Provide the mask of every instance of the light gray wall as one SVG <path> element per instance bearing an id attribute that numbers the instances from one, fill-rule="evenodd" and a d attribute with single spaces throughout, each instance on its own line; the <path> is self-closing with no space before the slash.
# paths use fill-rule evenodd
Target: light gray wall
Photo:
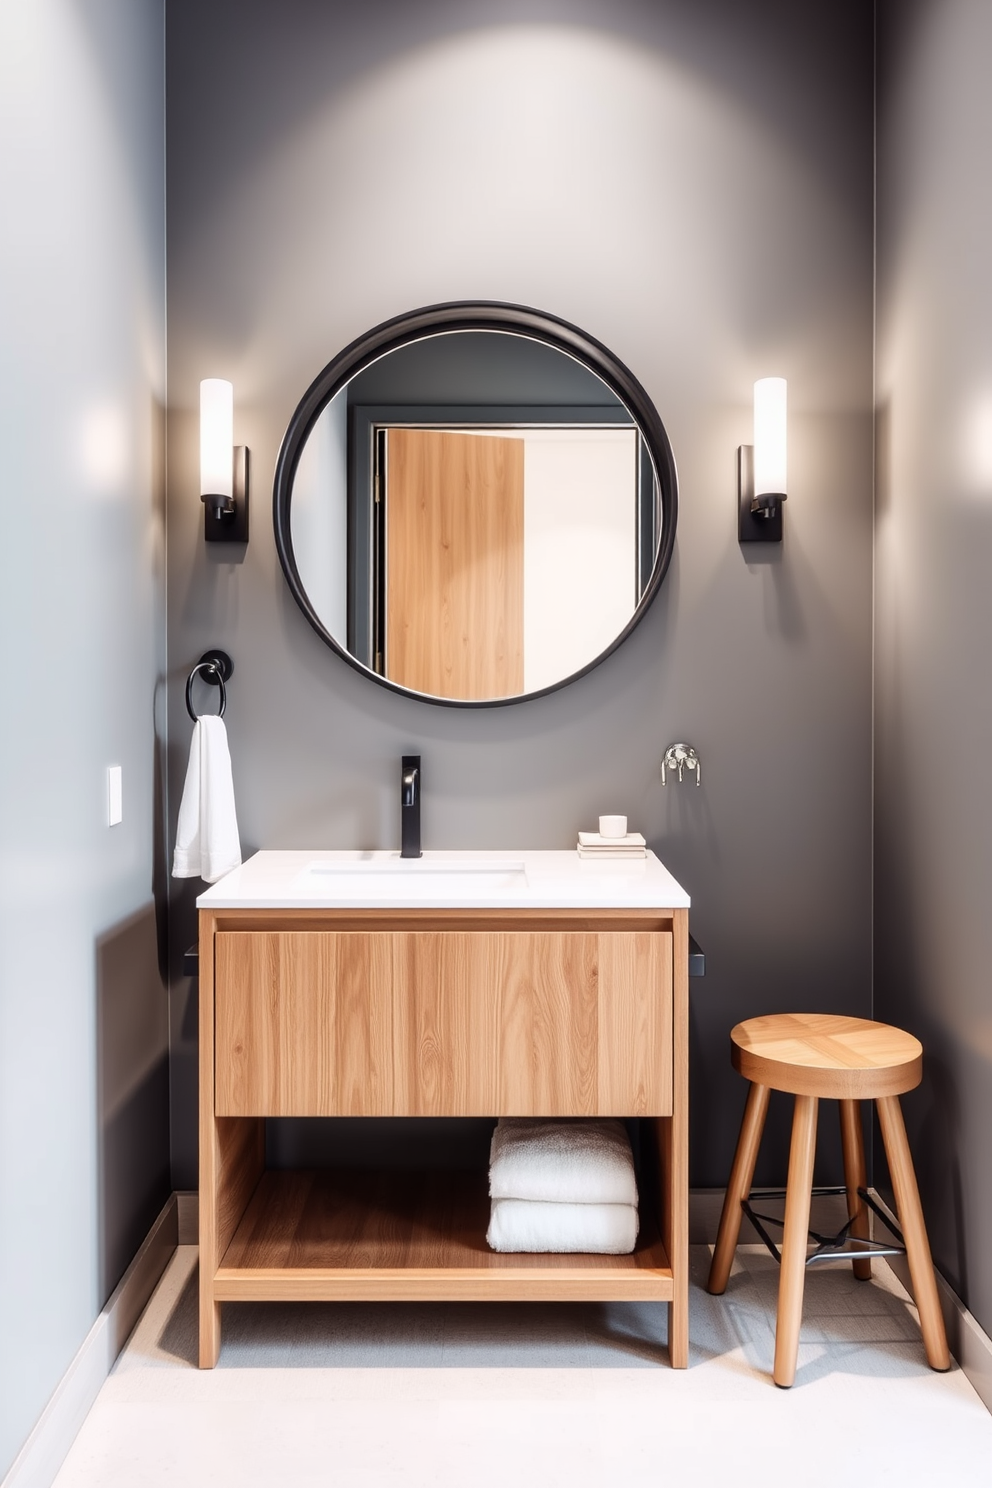
<path id="1" fill-rule="evenodd" d="M 914 1029 L 927 1050 L 923 1087 L 904 1101 L 936 1260 L 986 1330 L 992 1332 L 992 1169 L 988 1158 L 992 1122 L 992 920 L 988 905 L 992 870 L 992 694 L 989 661 L 992 619 L 992 334 L 992 200 L 988 187 L 992 140 L 988 63 L 992 50 L 992 9 L 980 0 L 886 0 L 879 8 L 877 657 L 876 792 L 876 1010 L 879 1017 Z"/>
<path id="2" fill-rule="evenodd" d="M 872 42 L 870 9 L 858 0 L 817 7 L 753 0 L 370 0 L 362 6 L 318 0 L 170 0 L 168 35 L 169 342 L 169 651 L 173 827 L 189 735 L 180 697 L 187 668 L 209 643 L 227 646 L 235 661 L 228 716 L 244 848 L 397 845 L 399 754 L 412 748 L 424 755 L 424 836 L 427 847 L 567 846 L 603 810 L 625 811 L 693 894 L 693 927 L 708 953 L 707 979 L 693 986 L 693 1181 L 725 1182 L 744 1093 L 728 1062 L 729 1026 L 754 1012 L 817 1006 L 867 1014 L 870 1004 L 872 405 Z M 448 710 L 398 698 L 360 678 L 323 646 L 295 608 L 278 570 L 268 512 L 277 446 L 299 396 L 332 354 L 377 321 L 419 305 L 458 298 L 494 298 L 537 306 L 577 323 L 611 347 L 646 386 L 670 431 L 682 482 L 677 551 L 663 592 L 639 631 L 605 665 L 564 691 L 531 703 L 483 712 Z M 245 555 L 202 544 L 196 469 L 196 383 L 209 374 L 235 381 L 237 440 L 251 445 L 256 479 L 251 543 Z M 741 552 L 735 537 L 735 447 L 750 436 L 751 383 L 768 372 L 790 378 L 790 492 L 783 549 Z M 196 1181 L 195 994 L 177 974 L 172 1005 L 174 1179 Z M 658 765 L 666 744 L 682 737 L 701 751 L 703 786 L 662 787 Z M 195 934 L 193 884 L 174 892 L 173 964 Z M 770 1136 L 766 1171 L 781 1176 L 786 1133 Z"/>
<path id="3" fill-rule="evenodd" d="M 0 511 L 0 681 L 4 702 L 0 810 L 0 1478 L 12 1460 L 168 1192 L 167 1003 L 160 970 L 153 864 L 163 859 L 156 719 L 164 723 L 164 693 L 155 688 L 164 660 L 164 331 L 163 14 L 161 0 L 31 0 L 0 5 L 0 390 L 0 454 L 4 488 Z M 123 765 L 124 821 L 112 830 L 106 826 L 105 767 Z"/>

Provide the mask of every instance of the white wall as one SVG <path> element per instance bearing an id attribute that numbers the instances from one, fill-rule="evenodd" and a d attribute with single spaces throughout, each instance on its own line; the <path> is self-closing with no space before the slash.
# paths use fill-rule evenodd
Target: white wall
<path id="1" fill-rule="evenodd" d="M 909 1027 L 925 1042 L 924 1085 L 904 1102 L 936 1262 L 986 1330 L 992 1332 L 992 975 L 992 786 L 992 584 L 992 196 L 989 189 L 992 129 L 988 66 L 992 51 L 992 8 L 983 0 L 887 0 L 879 9 L 877 649 L 876 761 L 876 1011 L 878 1017 Z"/>
<path id="2" fill-rule="evenodd" d="M 161 676 L 164 633 L 163 437 L 164 369 L 163 22 L 162 0 L 6 0 L 0 8 L 0 471 L 0 679 L 4 705 L 0 786 L 0 1477 L 6 1470 L 101 1307 L 168 1186 L 165 1005 L 159 972 L 153 864 L 163 861 L 155 720 L 165 723 Z M 123 765 L 124 822 L 110 831 L 105 822 L 105 767 Z"/>
<path id="3" fill-rule="evenodd" d="M 637 433 L 631 429 L 565 430 L 522 430 L 524 445 L 524 691 L 533 691 L 554 683 L 585 666 L 615 640 L 629 622 L 637 603 Z"/>
<path id="4" fill-rule="evenodd" d="M 347 647 L 347 421 L 348 417 L 347 388 L 343 388 L 326 406 L 314 426 L 302 450 L 294 479 L 292 511 L 292 533 L 295 556 L 303 585 L 316 612 L 332 636 Z"/>

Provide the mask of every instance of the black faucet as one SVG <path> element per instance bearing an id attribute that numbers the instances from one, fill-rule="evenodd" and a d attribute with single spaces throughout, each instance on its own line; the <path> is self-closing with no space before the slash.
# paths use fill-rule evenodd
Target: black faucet
<path id="1" fill-rule="evenodd" d="M 418 858 L 422 856 L 421 841 L 421 756 L 405 755 L 402 759 L 401 786 L 401 835 L 402 839 L 401 858 Z"/>

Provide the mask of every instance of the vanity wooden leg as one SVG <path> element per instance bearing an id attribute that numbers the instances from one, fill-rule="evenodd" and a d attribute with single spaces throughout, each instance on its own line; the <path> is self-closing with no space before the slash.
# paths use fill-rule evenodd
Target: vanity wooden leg
<path id="1" fill-rule="evenodd" d="M 749 1091 L 732 1170 L 725 1197 L 707 1288 L 711 1294 L 719 1295 L 724 1292 L 729 1278 L 742 1220 L 741 1203 L 749 1194 L 769 1102 L 770 1088 L 752 1082 Z"/>
<path id="2" fill-rule="evenodd" d="M 674 1369 L 684 1369 L 688 1367 L 688 1344 L 689 1338 L 688 1319 L 688 1298 L 682 1294 L 682 1289 L 677 1287 L 677 1296 L 668 1306 L 669 1364 Z"/>
<path id="3" fill-rule="evenodd" d="M 931 1368 L 942 1371 L 949 1369 L 951 1362 L 916 1178 L 898 1096 L 878 1097 L 876 1102 L 881 1130 L 893 1186 L 899 1221 L 904 1235 L 915 1301 L 919 1313 L 926 1355 Z"/>
<path id="4" fill-rule="evenodd" d="M 674 1117 L 661 1117 L 654 1121 L 654 1136 L 657 1149 L 659 1186 L 657 1196 L 662 1237 L 672 1270 L 673 1286 L 673 1300 L 667 1304 L 669 1357 L 671 1368 L 688 1368 L 689 1317 L 688 1296 L 688 1189 L 685 1177 L 685 1161 L 679 1161 L 679 1135 Z"/>
<path id="5" fill-rule="evenodd" d="M 201 1279 L 200 1294 L 200 1314 L 198 1363 L 201 1369 L 209 1369 L 215 1367 L 219 1357 L 221 1338 L 220 1305 L 213 1302 Z"/>
<path id="6" fill-rule="evenodd" d="M 213 1298 L 213 1281 L 218 1257 L 216 1192 L 221 1158 L 213 1118 L 201 1114 L 200 1156 L 199 1225 L 199 1368 L 212 1368 L 217 1364 L 220 1348 L 220 1308 Z"/>
<path id="7" fill-rule="evenodd" d="M 221 1339 L 220 1309 L 213 1292 L 215 1274 L 265 1168 L 265 1122 L 261 1118 L 218 1117 L 215 1113 L 215 1054 L 214 953 L 215 919 L 212 913 L 201 909 L 199 919 L 199 1290 L 199 1367 L 212 1369 L 218 1361 Z"/>
<path id="8" fill-rule="evenodd" d="M 867 1187 L 867 1179 L 861 1118 L 860 1102 L 855 1100 L 840 1100 L 839 1105 L 848 1216 L 854 1220 L 850 1230 L 851 1237 L 866 1240 L 870 1238 L 868 1210 L 857 1191 Z M 853 1273 L 858 1280 L 871 1280 L 871 1259 L 866 1256 L 852 1261 Z"/>
<path id="9" fill-rule="evenodd" d="M 265 1123 L 258 1118 L 218 1118 L 208 1117 L 201 1132 L 200 1239 L 200 1367 L 211 1368 L 216 1364 L 220 1346 L 220 1309 L 213 1296 L 213 1279 L 264 1171 L 265 1161 Z"/>
<path id="10" fill-rule="evenodd" d="M 776 1385 L 790 1388 L 795 1377 L 801 1321 L 815 1151 L 818 1100 L 811 1096 L 797 1095 L 795 1099 L 779 1285 L 775 1355 L 773 1378 Z"/>
<path id="11" fill-rule="evenodd" d="M 663 1234 L 673 1273 L 673 1300 L 669 1307 L 669 1357 L 671 1368 L 686 1369 L 689 1361 L 689 1258 L 688 1235 L 689 1152 L 688 1145 L 689 1056 L 688 1045 L 688 910 L 681 909 L 673 912 L 673 1115 L 659 1121 L 666 1178 L 663 1182 L 665 1220 Z"/>
<path id="12" fill-rule="evenodd" d="M 213 1296 L 213 1285 L 218 1253 L 218 1187 L 223 1169 L 223 1157 L 214 1110 L 214 918 L 209 912 L 201 911 L 199 917 L 199 943 L 200 955 L 198 1000 L 199 1048 L 199 1316 L 199 1367 L 212 1369 L 217 1362 L 220 1346 L 220 1309 Z"/>

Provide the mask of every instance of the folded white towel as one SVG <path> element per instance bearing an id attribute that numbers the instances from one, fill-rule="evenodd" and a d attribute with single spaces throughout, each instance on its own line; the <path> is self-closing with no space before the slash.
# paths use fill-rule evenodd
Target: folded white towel
<path id="1" fill-rule="evenodd" d="M 502 1198 L 493 1201 L 487 1240 L 492 1249 L 501 1252 L 628 1254 L 633 1251 L 638 1233 L 638 1214 L 636 1208 L 628 1204 L 558 1203 Z"/>
<path id="2" fill-rule="evenodd" d="M 630 1143 L 625 1126 L 617 1119 L 596 1119 L 572 1121 L 501 1117 L 493 1134 L 490 1155 L 490 1191 L 491 1197 L 565 1203 L 623 1205 L 637 1206 L 637 1189 Z"/>
<path id="3" fill-rule="evenodd" d="M 194 725 L 182 800 L 180 806 L 172 875 L 178 878 L 200 877 L 211 884 L 242 862 L 236 815 L 231 760 L 225 724 L 219 716 L 207 715 L 199 719 Z"/>

